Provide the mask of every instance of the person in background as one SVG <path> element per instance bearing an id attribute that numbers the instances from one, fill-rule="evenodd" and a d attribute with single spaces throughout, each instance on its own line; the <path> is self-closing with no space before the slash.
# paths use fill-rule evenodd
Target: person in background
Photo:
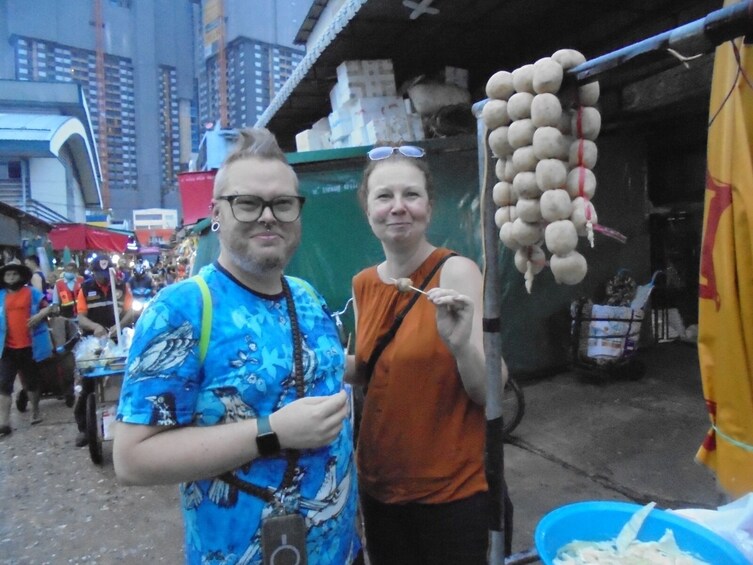
<path id="1" fill-rule="evenodd" d="M 117 330 L 109 270 L 114 267 L 108 257 L 95 258 L 91 265 L 92 278 L 83 282 L 77 296 L 76 307 L 79 326 L 84 336 L 94 335 L 99 338 L 116 338 Z M 81 390 L 74 406 L 74 414 L 78 428 L 78 433 L 74 444 L 79 448 L 88 444 L 86 432 L 86 397 L 96 389 L 94 379 L 81 378 Z M 133 300 L 129 285 L 121 281 L 116 281 L 115 285 L 116 301 L 120 319 L 120 325 L 122 329 L 134 322 L 135 315 L 132 306 Z"/>
<path id="2" fill-rule="evenodd" d="M 171 265 L 166 268 L 165 283 L 166 286 L 173 284 L 176 280 L 176 270 L 174 266 Z"/>
<path id="3" fill-rule="evenodd" d="M 2 352 L 0 359 L 0 436 L 11 434 L 10 418 L 11 398 L 17 373 L 21 374 L 24 387 L 28 394 L 32 406 L 31 421 L 32 426 L 42 421 L 39 404 L 41 393 L 40 384 L 41 376 L 38 364 L 52 355 L 52 344 L 49 331 L 44 321 L 53 309 L 48 305 L 44 296 L 38 289 L 29 285 L 33 273 L 28 267 L 17 263 L 10 263 L 0 267 L 0 345 Z"/>
<path id="4" fill-rule="evenodd" d="M 41 269 L 39 257 L 36 255 L 31 255 L 25 258 L 24 263 L 32 272 L 31 285 L 46 294 L 48 287 L 46 277 Z"/>
<path id="5" fill-rule="evenodd" d="M 178 259 L 176 271 L 176 280 L 179 281 L 187 278 L 188 274 L 187 268 L 188 260 L 182 257 Z"/>
<path id="6" fill-rule="evenodd" d="M 2 251 L 2 265 L 16 263 L 20 262 L 17 257 L 16 251 L 10 247 L 5 247 Z"/>
<path id="7" fill-rule="evenodd" d="M 138 294 L 137 290 L 141 289 L 148 290 L 149 296 L 153 295 L 154 289 L 154 284 L 150 272 L 149 262 L 145 260 L 137 262 L 133 269 L 133 273 L 130 280 L 131 293 Z"/>
<path id="8" fill-rule="evenodd" d="M 216 262 L 200 270 L 199 281 L 187 280 L 163 289 L 140 317 L 130 351 L 118 411 L 113 453 L 116 474 L 121 481 L 141 485 L 181 482 L 187 563 L 279 563 L 281 555 L 291 557 L 291 544 L 298 552 L 307 552 L 309 565 L 349 565 L 358 555 L 360 544 L 356 531 L 357 482 L 352 458 L 353 440 L 343 383 L 345 356 L 335 324 L 320 295 L 306 282 L 282 274 L 300 242 L 303 199 L 299 194 L 297 178 L 272 134 L 263 128 L 240 131 L 239 146 L 230 153 L 216 175 L 212 203 L 212 229 L 219 234 L 220 254 Z M 211 304 L 210 332 L 201 332 L 203 317 L 208 315 L 202 293 Z M 202 359 L 202 338 L 206 345 L 206 357 Z"/>
<path id="9" fill-rule="evenodd" d="M 118 279 L 126 283 L 130 283 L 131 273 L 127 262 L 125 258 L 119 258 L 116 274 Z"/>
<path id="10" fill-rule="evenodd" d="M 74 262 L 69 262 L 65 267 L 61 277 L 55 283 L 53 291 L 53 304 L 58 304 L 60 316 L 70 319 L 75 319 L 77 315 L 76 303 L 79 291 L 84 281 L 84 277 L 78 274 L 78 265 Z"/>
<path id="11" fill-rule="evenodd" d="M 486 376 L 482 339 L 481 272 L 473 261 L 430 243 L 425 236 L 432 217 L 432 181 L 422 148 L 409 146 L 372 148 L 358 193 L 371 229 L 382 245 L 385 261 L 359 272 L 352 280 L 356 320 L 355 362 L 350 365 L 349 377 L 355 385 L 367 386 L 360 426 L 357 459 L 367 552 L 372 565 L 406 565 L 435 563 L 465 565 L 486 564 L 490 510 L 484 464 Z M 411 287 L 425 284 L 426 295 L 418 296 L 396 333 L 370 367 L 369 360 L 381 338 L 415 294 L 397 289 L 398 279 L 409 279 Z"/>

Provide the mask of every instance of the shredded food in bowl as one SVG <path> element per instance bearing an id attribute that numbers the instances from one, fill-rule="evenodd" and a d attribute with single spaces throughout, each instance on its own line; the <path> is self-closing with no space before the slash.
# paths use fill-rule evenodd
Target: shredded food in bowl
<path id="1" fill-rule="evenodd" d="M 587 564 L 610 565 L 711 565 L 681 550 L 677 544 L 671 529 L 667 529 L 663 536 L 657 541 L 644 542 L 637 540 L 638 533 L 644 521 L 655 506 L 653 502 L 637 511 L 628 521 L 615 539 L 601 542 L 575 540 L 560 548 L 554 560 L 554 565 L 583 565 Z"/>

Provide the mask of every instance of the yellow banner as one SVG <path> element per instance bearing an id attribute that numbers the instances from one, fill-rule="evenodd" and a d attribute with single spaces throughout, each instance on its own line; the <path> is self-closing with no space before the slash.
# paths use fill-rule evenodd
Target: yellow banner
<path id="1" fill-rule="evenodd" d="M 712 425 L 696 457 L 716 473 L 719 484 L 731 497 L 735 498 L 753 490 L 753 50 L 753 46 L 745 45 L 742 38 L 719 45 L 716 51 L 711 95 L 707 149 L 707 173 L 699 293 L 699 339 L 698 348 L 704 395 Z M 725 5 L 736 3 L 726 0 Z"/>

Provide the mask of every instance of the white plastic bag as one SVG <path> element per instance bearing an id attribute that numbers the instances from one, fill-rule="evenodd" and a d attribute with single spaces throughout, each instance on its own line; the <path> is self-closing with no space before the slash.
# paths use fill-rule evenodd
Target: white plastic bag
<path id="1" fill-rule="evenodd" d="M 734 545 L 753 563 L 753 493 L 749 493 L 728 504 L 721 506 L 716 510 L 696 509 L 680 509 L 670 511 L 704 526 L 722 537 Z"/>

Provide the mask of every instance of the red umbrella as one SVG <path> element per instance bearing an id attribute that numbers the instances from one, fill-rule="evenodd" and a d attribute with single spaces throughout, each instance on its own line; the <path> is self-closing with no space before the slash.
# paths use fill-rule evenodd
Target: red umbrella
<path id="1" fill-rule="evenodd" d="M 121 253 L 125 252 L 129 237 L 125 234 L 85 224 L 58 224 L 49 232 L 48 236 L 52 244 L 53 250 L 63 250 L 66 246 L 71 250 L 81 251 L 90 250 L 97 250 Z"/>

